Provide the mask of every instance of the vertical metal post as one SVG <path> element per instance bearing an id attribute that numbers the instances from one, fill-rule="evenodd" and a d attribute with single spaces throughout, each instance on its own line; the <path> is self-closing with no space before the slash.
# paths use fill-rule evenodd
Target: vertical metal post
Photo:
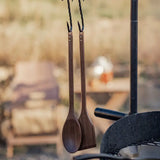
<path id="1" fill-rule="evenodd" d="M 137 80 L 137 73 L 138 57 L 138 0 L 131 0 L 131 36 L 130 34 L 131 38 L 130 45 L 131 45 L 130 68 L 130 114 L 138 113 L 137 112 Z"/>

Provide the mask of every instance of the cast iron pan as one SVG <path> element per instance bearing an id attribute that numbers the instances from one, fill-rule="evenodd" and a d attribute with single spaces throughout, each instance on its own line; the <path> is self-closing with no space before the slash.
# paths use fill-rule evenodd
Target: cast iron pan
<path id="1" fill-rule="evenodd" d="M 148 143 L 158 141 L 160 141 L 160 111 L 149 112 L 143 113 L 136 113 L 128 116 L 128 115 L 123 113 L 106 109 L 102 108 L 96 108 L 94 114 L 98 117 L 112 120 L 116 120 L 116 122 L 111 126 L 109 128 L 104 135 L 102 140 L 101 147 L 101 153 L 109 153 L 113 154 L 118 153 L 120 149 L 124 148 L 131 145 L 136 145 Z"/>
<path id="2" fill-rule="evenodd" d="M 101 153 L 105 153 L 114 154 L 118 153 L 120 149 L 124 148 L 131 145 L 136 145 L 143 144 L 156 141 L 160 141 L 160 111 L 155 111 L 157 112 L 153 112 L 139 113 L 124 117 L 114 123 L 106 132 L 103 137 L 100 150 Z"/>
<path id="3" fill-rule="evenodd" d="M 119 151 L 127 146 L 138 145 L 155 142 L 156 141 L 160 141 L 160 111 L 151 112 L 139 113 L 127 116 L 127 115 L 120 113 L 121 112 L 112 111 L 112 115 L 110 110 L 100 109 L 101 108 L 96 108 L 95 113 L 96 114 L 94 115 L 112 120 L 115 118 L 117 121 L 111 126 L 107 130 L 104 135 L 101 144 L 100 150 L 101 154 L 90 154 L 74 157 L 75 160 L 81 160 L 97 158 L 110 159 L 128 159 L 124 157 L 114 156 L 112 156 L 118 154 Z M 123 117 L 119 116 L 119 120 L 118 121 L 117 115 L 121 115 L 120 114 L 125 116 Z M 156 157 L 153 159 L 160 159 L 160 157 Z"/>

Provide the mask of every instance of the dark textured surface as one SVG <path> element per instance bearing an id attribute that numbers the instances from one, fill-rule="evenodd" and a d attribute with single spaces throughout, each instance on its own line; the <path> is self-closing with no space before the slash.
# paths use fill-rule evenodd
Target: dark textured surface
<path id="1" fill-rule="evenodd" d="M 113 154 L 118 152 L 121 149 L 127 146 L 135 144 L 141 144 L 147 142 L 151 142 L 160 140 L 160 112 L 148 112 L 146 113 L 142 113 L 131 115 L 127 117 L 121 119 L 114 123 L 106 132 L 103 137 L 101 145 L 101 150 L 100 148 L 101 153 L 109 153 Z"/>

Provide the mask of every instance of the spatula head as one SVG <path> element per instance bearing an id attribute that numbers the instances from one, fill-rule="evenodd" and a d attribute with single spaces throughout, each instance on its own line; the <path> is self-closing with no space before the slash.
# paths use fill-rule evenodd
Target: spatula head
<path id="1" fill-rule="evenodd" d="M 95 132 L 94 127 L 92 123 L 87 114 L 82 114 L 79 119 L 79 122 L 81 127 L 82 135 L 82 139 L 81 144 L 79 150 L 87 149 L 91 148 L 96 147 L 96 145 Z"/>
<path id="2" fill-rule="evenodd" d="M 73 153 L 77 151 L 78 151 L 79 148 L 81 143 L 81 130 L 78 120 L 73 118 L 68 118 L 70 119 L 67 119 L 64 125 L 62 135 L 63 142 L 64 146 L 68 152 Z"/>

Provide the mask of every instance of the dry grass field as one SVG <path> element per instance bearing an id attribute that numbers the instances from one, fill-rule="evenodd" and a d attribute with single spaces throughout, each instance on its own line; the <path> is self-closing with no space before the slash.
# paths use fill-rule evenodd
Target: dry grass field
<path id="1" fill-rule="evenodd" d="M 62 67 L 66 68 L 67 58 L 67 35 L 66 22 L 68 19 L 67 4 L 66 0 L 62 1 L 52 0 L 0 0 L 0 64 L 14 64 L 18 61 L 23 60 L 50 60 Z M 90 0 L 86 0 L 83 3 L 82 1 L 85 21 L 85 31 L 86 59 L 88 65 L 99 55 L 104 55 L 110 58 L 115 63 L 129 63 L 129 47 L 130 43 L 129 39 L 130 34 L 129 31 L 130 24 L 129 20 L 130 14 L 130 0 L 100 0 L 96 1 Z M 160 60 L 160 56 L 159 52 L 160 48 L 159 41 L 160 43 L 160 17 L 159 0 L 146 0 L 144 1 L 139 1 L 139 61 L 143 64 L 158 64 Z M 78 64 L 79 53 L 77 20 L 80 19 L 78 7 L 78 0 L 71 3 L 72 6 L 74 39 L 74 55 L 76 60 L 76 64 Z"/>

